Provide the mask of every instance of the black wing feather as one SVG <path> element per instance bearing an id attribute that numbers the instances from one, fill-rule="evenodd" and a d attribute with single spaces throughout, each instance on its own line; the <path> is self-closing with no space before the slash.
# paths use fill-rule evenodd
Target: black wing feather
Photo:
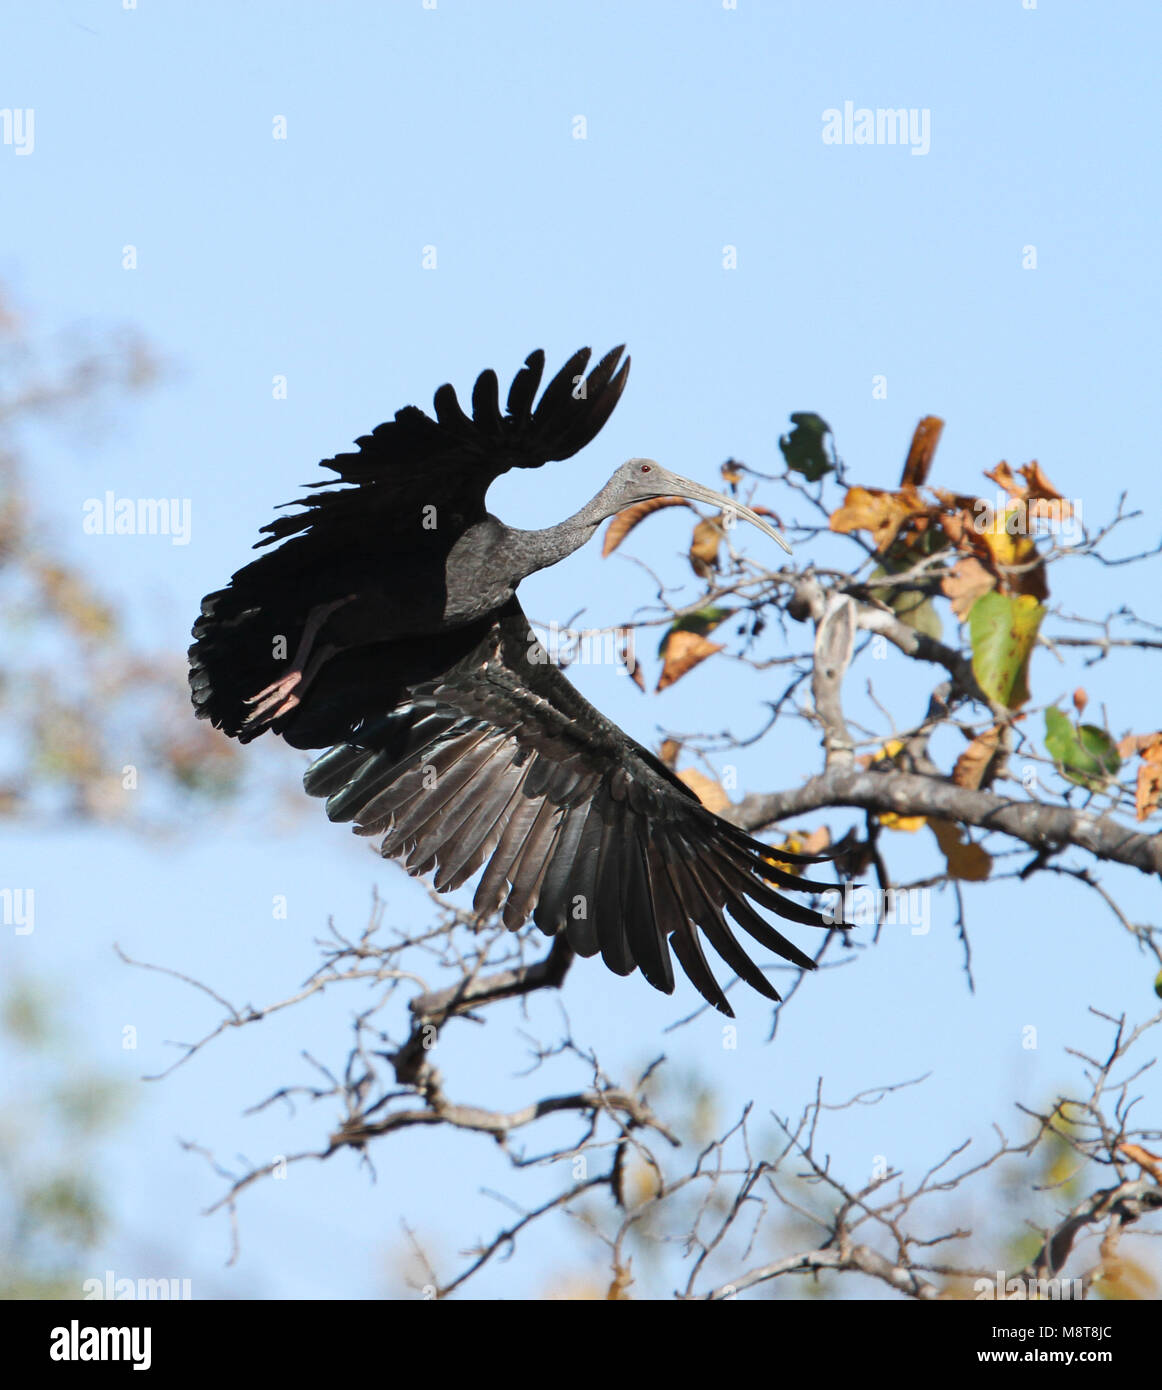
<path id="1" fill-rule="evenodd" d="M 530 416 L 533 399 L 539 386 L 544 369 L 545 355 L 543 350 L 537 349 L 528 356 L 524 366 L 516 375 L 511 385 L 507 400 L 507 413 L 512 419 L 523 421 Z"/>
<path id="2" fill-rule="evenodd" d="M 306 774 L 307 791 L 327 798 L 327 813 L 334 820 L 352 821 L 361 833 L 383 833 L 382 854 L 402 859 L 410 873 L 435 872 L 439 888 L 457 886 L 483 866 L 473 905 L 481 913 L 498 912 L 512 930 L 530 918 L 549 936 L 563 932 L 579 955 L 601 954 L 608 968 L 622 975 L 639 968 L 652 985 L 669 993 L 675 987 L 669 948 L 701 994 L 724 1013 L 732 1012 L 702 949 L 703 936 L 736 974 L 771 999 L 779 995 L 734 935 L 733 923 L 765 947 L 803 969 L 814 967 L 809 957 L 759 916 L 755 902 L 797 922 L 826 926 L 820 914 L 775 889 L 828 889 L 773 865 L 770 860 L 805 858 L 773 850 L 711 814 L 666 767 L 587 704 L 554 665 L 527 661 L 528 621 L 514 599 L 470 653 L 442 676 L 415 688 L 406 703 L 384 716 L 366 719 L 355 744 L 325 753 Z"/>

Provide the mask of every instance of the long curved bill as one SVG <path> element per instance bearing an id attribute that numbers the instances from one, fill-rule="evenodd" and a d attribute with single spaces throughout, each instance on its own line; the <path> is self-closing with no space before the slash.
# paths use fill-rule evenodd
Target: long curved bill
<path id="1" fill-rule="evenodd" d="M 665 484 L 669 493 L 718 507 L 727 515 L 734 514 L 749 522 L 778 543 L 788 554 L 792 553 L 791 547 L 782 534 L 750 508 L 706 486 L 684 478 L 656 465 L 661 477 L 659 481 Z"/>

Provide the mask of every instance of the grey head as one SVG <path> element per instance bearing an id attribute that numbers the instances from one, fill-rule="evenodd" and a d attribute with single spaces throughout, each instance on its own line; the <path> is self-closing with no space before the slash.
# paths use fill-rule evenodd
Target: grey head
<path id="1" fill-rule="evenodd" d="M 661 497 L 676 496 L 720 508 L 728 517 L 737 516 L 749 522 L 778 543 L 790 555 L 791 547 L 779 531 L 748 507 L 708 487 L 671 472 L 652 459 L 632 458 L 620 466 L 595 500 L 601 504 L 604 516 L 611 516 L 639 502 Z"/>

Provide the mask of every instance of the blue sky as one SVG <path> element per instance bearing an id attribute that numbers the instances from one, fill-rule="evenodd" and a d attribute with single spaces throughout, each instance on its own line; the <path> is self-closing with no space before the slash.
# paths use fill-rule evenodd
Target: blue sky
<path id="1" fill-rule="evenodd" d="M 579 458 L 497 483 L 489 503 L 511 525 L 547 525 L 577 508 L 624 458 L 641 453 L 710 483 L 727 455 L 778 472 L 777 440 L 792 410 L 821 412 L 856 480 L 894 485 L 916 419 L 932 411 L 948 421 L 932 481 L 968 490 L 999 460 L 1039 462 L 1091 524 L 1112 512 L 1123 487 L 1150 515 L 1125 531 L 1124 551 L 1156 543 L 1159 331 L 1155 78 L 1160 16 L 1156 5 L 767 3 L 471 3 L 119 5 L 57 1 L 2 11 L 0 107 L 35 110 L 32 153 L 0 145 L 0 278 L 38 323 L 133 324 L 172 365 L 165 383 L 125 409 L 95 447 L 40 431 L 29 435 L 40 520 L 67 554 L 98 573 L 142 645 L 183 652 L 199 599 L 244 562 L 259 527 L 353 437 L 450 379 L 464 394 L 485 365 L 507 380 L 535 346 L 556 366 L 577 346 L 628 343 L 634 362 L 627 395 L 598 441 Z M 966 889 L 977 989 L 968 993 L 945 899 L 927 936 L 892 935 L 854 967 L 810 980 L 769 1049 L 765 1004 L 740 1001 L 743 1047 L 723 1052 L 718 1018 L 662 1035 L 691 1002 L 579 965 L 566 995 L 573 1023 L 613 1071 L 665 1051 L 714 1080 L 726 1121 L 751 1097 L 763 1111 L 797 1112 L 821 1075 L 834 1096 L 932 1071 L 924 1097 L 845 1117 L 830 1146 L 858 1177 L 880 1153 L 915 1169 L 1077 1074 L 1061 1049 L 1104 1041 L 1086 1006 L 1143 1018 L 1155 1005 L 1147 964 L 1091 896 L 1042 880 Z M 165 1060 L 164 1038 L 195 1036 L 217 1020 L 202 998 L 118 964 L 110 943 L 205 979 L 237 1002 L 281 998 L 309 972 L 327 915 L 357 931 L 376 884 L 401 923 L 424 911 L 424 895 L 310 806 L 291 826 L 204 814 L 164 845 L 108 831 L 10 830 L 9 849 L 38 893 L 38 928 L 2 956 L 62 990 L 87 1058 L 133 1078 Z M 482 1188 L 520 1189 L 484 1139 L 423 1135 L 383 1148 L 375 1187 L 348 1159 L 307 1167 L 244 1200 L 242 1260 L 225 1269 L 226 1228 L 199 1213 L 221 1189 L 176 1137 L 257 1159 L 316 1144 L 323 1119 L 240 1113 L 280 1083 L 300 1079 L 300 1048 L 340 1057 L 348 1008 L 340 1001 L 229 1039 L 141 1097 L 103 1172 L 119 1228 L 93 1269 L 192 1276 L 203 1295 L 376 1297 L 391 1289 L 402 1218 L 449 1256 L 498 1219 Z M 778 674 L 710 663 L 661 697 L 643 697 L 609 668 L 575 668 L 582 691 L 645 743 L 667 730 L 759 728 Z M 533 617 L 604 624 L 627 620 L 654 592 L 640 568 L 589 548 L 521 589 Z M 1083 681 L 1117 733 L 1156 727 L 1153 674 L 1137 659 L 1081 673 L 1034 656 L 1033 694 L 1051 700 Z M 495 1019 L 488 1044 L 450 1033 L 445 1067 L 463 1093 L 500 1106 L 529 1096 L 509 1020 Z M 81 507 L 103 492 L 191 499 L 192 542 L 84 535 Z M 930 149 L 824 144 L 822 112 L 845 104 L 928 111 Z M 1077 563 L 1054 583 L 1063 610 L 1099 614 L 1126 601 L 1152 616 L 1138 573 Z M 819 766 L 815 740 L 796 723 L 752 750 L 741 773 L 747 791 L 790 786 Z M 671 513 L 626 547 L 696 596 L 684 559 L 688 522 Z M 563 1272 L 544 1239 L 485 1277 L 478 1294 L 520 1296 Z M 874 678 L 902 725 L 923 711 L 931 680 L 901 663 Z M 1158 891 L 1128 872 L 1108 875 L 1131 917 L 1150 918 Z M 897 852 L 901 874 L 925 862 L 918 838 Z M 265 738 L 244 754 L 253 767 L 280 754 Z M 126 1021 L 140 1030 L 136 1055 L 119 1047 Z M 272 895 L 288 896 L 289 920 L 271 921 Z M 852 553 L 821 544 L 821 564 Z M 599 1253 L 579 1244 L 570 1270 Z"/>

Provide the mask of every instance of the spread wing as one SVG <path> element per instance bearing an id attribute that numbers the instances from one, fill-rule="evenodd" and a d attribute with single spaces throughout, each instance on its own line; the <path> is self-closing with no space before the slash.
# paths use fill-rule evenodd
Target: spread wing
<path id="1" fill-rule="evenodd" d="M 591 350 L 575 352 L 533 405 L 544 369 L 544 352 L 534 351 L 512 382 L 502 414 L 495 372 L 485 370 L 472 390 L 472 416 L 465 415 L 450 384 L 435 392 L 435 418 L 410 405 L 357 441 L 357 450 L 323 461 L 322 466 L 338 474 L 341 485 L 313 484 L 322 490 L 287 506 L 300 508 L 267 524 L 258 548 L 284 542 L 236 572 L 228 587 L 205 596 L 189 650 L 191 693 L 197 714 L 245 741 L 262 733 L 266 723 L 246 724 L 247 700 L 270 683 L 293 653 L 311 614 L 341 603 L 348 605 L 343 617 L 351 626 L 365 613 L 368 641 L 377 640 L 376 623 L 390 621 L 392 603 L 424 608 L 432 633 L 443 626 L 444 568 L 448 550 L 464 529 L 485 516 L 485 495 L 494 478 L 514 467 L 528 468 L 571 457 L 593 439 L 611 415 L 626 385 L 630 360 L 618 346 L 584 375 Z M 276 661 L 271 655 L 276 638 L 288 648 Z"/>
<path id="2" fill-rule="evenodd" d="M 357 834 L 382 835 L 381 854 L 402 860 L 411 874 L 433 873 L 437 890 L 453 890 L 484 868 L 473 902 L 479 912 L 499 911 L 510 930 L 532 918 L 545 934 L 564 933 L 578 954 L 600 956 L 619 975 L 640 969 L 651 984 L 668 993 L 675 987 L 670 949 L 703 997 L 725 1014 L 733 1014 L 705 956 L 704 941 L 738 975 L 770 999 L 780 996 L 740 944 L 729 921 L 768 950 L 804 969 L 812 960 L 759 915 L 755 904 L 794 922 L 825 926 L 822 916 L 776 890 L 828 890 L 771 864 L 772 850 L 709 812 L 663 764 L 588 704 L 532 638 L 527 619 L 514 599 L 469 654 L 441 676 L 411 688 L 407 699 L 385 715 L 365 720 L 352 742 L 333 748 L 307 770 L 306 791 L 325 798 L 331 820 L 354 822 Z M 779 850 L 782 861 L 811 862 Z"/>
<path id="3" fill-rule="evenodd" d="M 629 357 L 618 367 L 624 348 L 619 345 L 600 360 L 587 377 L 583 376 L 591 354 L 587 347 L 575 353 L 545 389 L 534 410 L 533 403 L 543 373 L 545 356 L 542 350 L 532 352 L 510 386 L 503 415 L 499 407 L 497 374 L 488 369 L 479 376 L 472 392 L 472 417 L 465 414 L 450 383 L 439 387 L 434 396 L 435 419 L 411 405 L 355 442 L 358 449 L 321 462 L 349 487 L 330 488 L 326 482 L 310 486 L 327 489 L 290 504 L 306 510 L 277 519 L 261 529 L 269 534 L 259 547 L 293 536 L 301 539 L 250 566 L 253 570 L 282 556 L 298 565 L 316 558 L 300 541 L 309 539 L 311 551 L 330 553 L 364 537 L 380 538 L 393 532 L 415 534 L 413 511 L 432 505 L 457 515 L 466 525 L 484 516 L 486 490 L 497 477 L 514 467 L 530 468 L 573 456 L 596 436 L 616 406 L 628 379 Z"/>

